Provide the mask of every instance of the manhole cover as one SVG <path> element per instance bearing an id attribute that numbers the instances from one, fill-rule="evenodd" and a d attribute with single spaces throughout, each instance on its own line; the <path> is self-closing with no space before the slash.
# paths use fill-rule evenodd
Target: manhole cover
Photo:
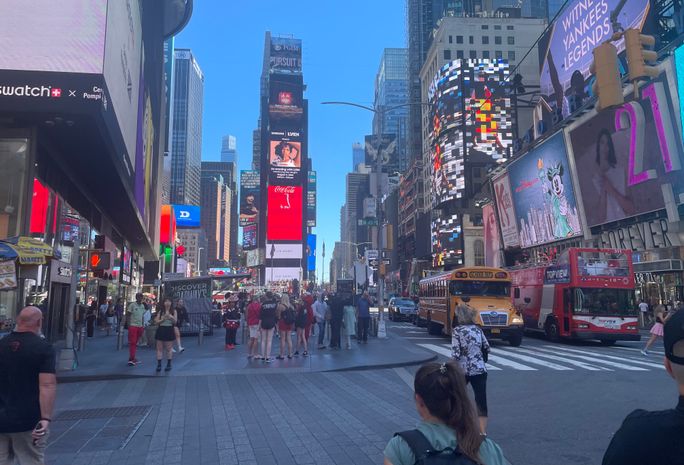
<path id="1" fill-rule="evenodd" d="M 123 449 L 128 444 L 147 418 L 152 410 L 152 406 L 130 406 L 126 407 L 70 410 L 60 412 L 55 418 L 52 429 L 51 436 L 56 439 L 48 444 L 48 449 L 54 452 L 74 452 Z"/>

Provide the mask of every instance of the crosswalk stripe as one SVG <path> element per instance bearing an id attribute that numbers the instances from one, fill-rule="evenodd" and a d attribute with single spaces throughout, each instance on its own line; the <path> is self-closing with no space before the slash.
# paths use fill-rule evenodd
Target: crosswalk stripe
<path id="1" fill-rule="evenodd" d="M 530 349 L 520 348 L 520 347 L 515 349 L 516 351 L 523 352 L 540 357 L 563 362 L 584 369 L 591 371 L 613 371 L 611 368 L 599 366 L 592 365 L 587 363 L 566 358 L 549 354 L 544 354 L 536 352 Z"/>
<path id="2" fill-rule="evenodd" d="M 537 350 L 544 352 L 544 351 L 554 353 L 552 354 L 561 355 L 577 358 L 589 361 L 594 363 L 598 363 L 626 370 L 633 371 L 648 371 L 646 368 L 636 367 L 629 365 L 624 364 L 600 359 L 594 356 L 588 356 L 577 354 L 565 352 L 561 351 L 557 346 L 544 346 L 549 348 L 537 348 Z"/>
<path id="3" fill-rule="evenodd" d="M 530 367 L 526 365 L 515 362 L 498 356 L 491 354 L 489 356 L 489 360 L 497 364 L 511 367 L 512 368 L 523 371 L 537 371 L 537 368 Z"/>
<path id="4" fill-rule="evenodd" d="M 490 358 L 492 354 L 502 355 L 519 359 L 525 362 L 539 365 L 556 370 L 563 371 L 569 371 L 574 369 L 569 367 L 559 365 L 548 361 L 513 352 L 508 350 L 503 350 L 496 348 L 498 349 L 491 349 Z"/>
<path id="5" fill-rule="evenodd" d="M 416 344 L 422 347 L 437 353 L 445 356 L 451 358 L 451 352 L 450 348 L 443 347 L 433 344 Z M 488 362 L 486 365 L 488 371 L 498 371 L 502 368 L 490 365 Z"/>
<path id="6" fill-rule="evenodd" d="M 607 359 L 627 362 L 635 364 L 640 365 L 648 366 L 654 368 L 664 369 L 664 366 L 662 365 L 640 360 L 636 360 L 631 358 L 627 358 L 601 354 L 591 351 L 587 351 L 567 348 L 565 347 L 555 347 L 557 349 L 573 353 L 588 354 L 598 357 L 602 357 Z"/>
<path id="7" fill-rule="evenodd" d="M 616 346 L 618 347 L 613 347 L 613 349 L 617 349 L 630 351 L 635 352 L 640 352 L 641 350 L 642 349 L 628 347 L 624 347 Z M 655 354 L 665 356 L 664 352 L 658 351 L 654 351 L 650 349 L 649 350 L 649 354 Z"/>

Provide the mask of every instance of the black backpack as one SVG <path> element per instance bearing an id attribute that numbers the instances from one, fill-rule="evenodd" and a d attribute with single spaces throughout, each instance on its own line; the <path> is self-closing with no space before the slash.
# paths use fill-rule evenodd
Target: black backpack
<path id="1" fill-rule="evenodd" d="M 478 465 L 478 463 L 461 453 L 458 446 L 454 449 L 448 448 L 441 450 L 436 450 L 423 434 L 419 430 L 415 429 L 394 434 L 401 437 L 408 444 L 415 456 L 415 460 L 414 465 Z"/>
<path id="2" fill-rule="evenodd" d="M 289 325 L 294 323 L 295 321 L 295 313 L 293 308 L 291 307 L 287 307 L 282 313 L 281 317 L 283 320 L 285 324 Z"/>

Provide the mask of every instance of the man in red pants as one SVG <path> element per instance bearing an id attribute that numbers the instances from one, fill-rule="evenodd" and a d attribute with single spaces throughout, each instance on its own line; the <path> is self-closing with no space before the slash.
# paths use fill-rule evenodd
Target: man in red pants
<path id="1" fill-rule="evenodd" d="M 128 330 L 129 356 L 128 366 L 134 366 L 140 363 L 136 358 L 137 345 L 138 340 L 142 337 L 144 330 L 143 316 L 146 310 L 146 309 L 143 303 L 143 293 L 136 293 L 136 303 L 129 303 L 127 310 L 128 316 Z"/>

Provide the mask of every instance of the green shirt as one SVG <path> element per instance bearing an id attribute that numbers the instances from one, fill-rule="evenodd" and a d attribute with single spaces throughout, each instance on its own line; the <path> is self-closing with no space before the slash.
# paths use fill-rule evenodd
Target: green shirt
<path id="1" fill-rule="evenodd" d="M 455 431 L 448 426 L 443 424 L 438 424 L 422 421 L 416 428 L 423 434 L 436 450 L 441 450 L 447 448 L 456 448 L 457 442 Z M 415 456 L 406 442 L 400 436 L 394 436 L 388 443 L 384 451 L 385 457 L 394 465 L 414 465 L 416 460 Z M 511 465 L 504 456 L 499 446 L 493 441 L 487 438 L 481 444 L 479 452 L 484 465 Z"/>
<path id="2" fill-rule="evenodd" d="M 143 327 L 143 316 L 146 310 L 145 306 L 141 302 L 141 304 L 135 303 L 137 302 L 133 302 L 128 305 L 127 311 L 129 315 L 129 326 L 139 327 Z"/>

